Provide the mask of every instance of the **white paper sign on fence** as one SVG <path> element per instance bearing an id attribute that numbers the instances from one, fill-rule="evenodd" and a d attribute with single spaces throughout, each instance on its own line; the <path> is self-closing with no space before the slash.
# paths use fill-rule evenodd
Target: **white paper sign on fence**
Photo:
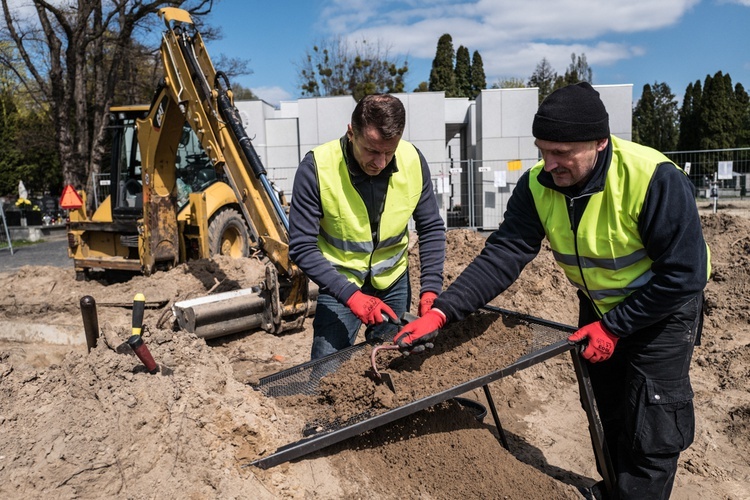
<path id="1" fill-rule="evenodd" d="M 503 170 L 504 171 L 494 171 L 494 186 L 499 188 L 506 187 L 507 185 L 507 178 L 506 176 L 507 172 Z"/>
<path id="2" fill-rule="evenodd" d="M 718 179 L 726 179 L 731 180 L 733 175 L 733 161 L 718 161 Z"/>

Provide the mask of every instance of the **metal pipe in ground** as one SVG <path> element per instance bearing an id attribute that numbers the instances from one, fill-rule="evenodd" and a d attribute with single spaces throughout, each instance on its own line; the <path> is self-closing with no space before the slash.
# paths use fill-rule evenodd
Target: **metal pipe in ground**
<path id="1" fill-rule="evenodd" d="M 94 298 L 88 295 L 80 298 L 80 304 L 88 352 L 92 349 L 96 347 L 99 335 L 99 330 L 98 317 L 96 307 L 96 302 Z"/>

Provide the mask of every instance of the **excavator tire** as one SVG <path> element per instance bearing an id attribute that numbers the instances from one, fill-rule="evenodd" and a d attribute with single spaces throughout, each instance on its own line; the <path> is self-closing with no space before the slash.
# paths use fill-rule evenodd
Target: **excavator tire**
<path id="1" fill-rule="evenodd" d="M 229 208 L 225 208 L 214 215 L 209 223 L 209 246 L 211 255 L 226 255 L 235 258 L 244 257 L 248 256 L 249 248 L 249 233 L 246 225 L 242 217 L 235 209 Z"/>

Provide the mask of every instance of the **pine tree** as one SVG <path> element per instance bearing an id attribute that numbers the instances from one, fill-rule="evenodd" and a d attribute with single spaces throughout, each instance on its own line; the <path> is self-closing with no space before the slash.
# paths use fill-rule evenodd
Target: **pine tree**
<path id="1" fill-rule="evenodd" d="M 699 149 L 723 149 L 732 147 L 736 141 L 736 126 L 735 111 L 732 107 L 733 102 L 733 90 L 731 84 L 731 78 L 726 78 L 720 70 L 712 77 L 707 75 L 705 80 L 700 114 L 698 119 L 700 134 Z"/>
<path id="2" fill-rule="evenodd" d="M 455 76 L 456 88 L 458 97 L 472 97 L 471 63 L 470 59 L 469 50 L 461 44 L 456 52 Z"/>
<path id="3" fill-rule="evenodd" d="M 750 97 L 741 83 L 737 83 L 734 90 L 736 105 L 739 116 L 739 130 L 737 136 L 735 147 L 741 148 L 750 147 Z"/>
<path id="4" fill-rule="evenodd" d="M 678 135 L 677 114 L 677 103 L 674 95 L 667 84 L 655 82 L 653 87 L 648 84 L 644 85 L 642 94 L 633 112 L 633 132 L 635 141 L 662 151 L 673 151 L 677 144 Z"/>
<path id="5" fill-rule="evenodd" d="M 444 91 L 447 98 L 457 96 L 454 67 L 454 51 L 452 42 L 452 38 L 450 34 L 444 34 L 439 38 L 436 51 L 436 55 L 432 63 L 432 67 L 429 80 L 429 91 Z"/>
<path id="6" fill-rule="evenodd" d="M 537 87 L 539 90 L 539 102 L 541 103 L 553 90 L 554 83 L 558 76 L 556 72 L 546 58 L 543 58 L 537 65 L 535 70 L 528 80 L 528 87 Z"/>
<path id="7" fill-rule="evenodd" d="M 703 95 L 701 82 L 698 80 L 694 83 L 690 83 L 686 89 L 683 99 L 682 106 L 679 113 L 679 137 L 677 145 L 678 150 L 683 151 L 697 150 L 700 146 L 700 138 L 701 134 L 699 118 L 701 110 L 702 95 Z"/>
<path id="8" fill-rule="evenodd" d="M 632 116 L 633 140 L 641 144 L 653 147 L 654 137 L 654 98 L 650 84 L 645 84 L 642 90 L 641 97 L 634 108 Z"/>
<path id="9" fill-rule="evenodd" d="M 483 61 L 479 52 L 475 50 L 472 55 L 471 78 L 471 85 L 472 89 L 471 98 L 474 99 L 480 94 L 481 90 L 486 89 L 487 84 L 486 81 L 486 77 L 483 65 Z"/>

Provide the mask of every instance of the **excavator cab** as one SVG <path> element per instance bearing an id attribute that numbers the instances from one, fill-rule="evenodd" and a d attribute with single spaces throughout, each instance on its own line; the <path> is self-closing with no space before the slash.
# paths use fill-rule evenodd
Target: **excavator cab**
<path id="1" fill-rule="evenodd" d="M 189 194 L 193 192 L 201 192 L 220 179 L 210 159 L 203 149 L 193 129 L 186 123 L 183 128 L 182 135 L 179 143 L 175 162 L 177 190 L 177 200 L 178 210 L 182 210 L 189 201 Z"/>
<path id="2" fill-rule="evenodd" d="M 146 116 L 148 108 L 144 106 L 130 106 L 119 108 L 113 108 L 110 115 L 112 134 L 111 176 L 112 180 L 112 218 L 118 222 L 134 221 L 143 216 L 143 184 L 140 153 L 137 136 L 136 121 Z M 185 123 L 175 159 L 175 168 L 177 187 L 177 206 L 179 212 L 188 204 L 190 192 L 201 192 L 220 179 L 212 163 L 189 124 Z"/>
<path id="3" fill-rule="evenodd" d="M 110 170 L 112 205 L 112 220 L 126 223 L 131 220 L 133 223 L 142 216 L 143 204 L 143 196 L 141 162 L 137 139 L 136 120 L 143 117 L 148 111 L 147 107 L 131 106 L 132 107 L 113 108 L 110 113 L 110 128 L 112 132 L 112 150 Z"/>

